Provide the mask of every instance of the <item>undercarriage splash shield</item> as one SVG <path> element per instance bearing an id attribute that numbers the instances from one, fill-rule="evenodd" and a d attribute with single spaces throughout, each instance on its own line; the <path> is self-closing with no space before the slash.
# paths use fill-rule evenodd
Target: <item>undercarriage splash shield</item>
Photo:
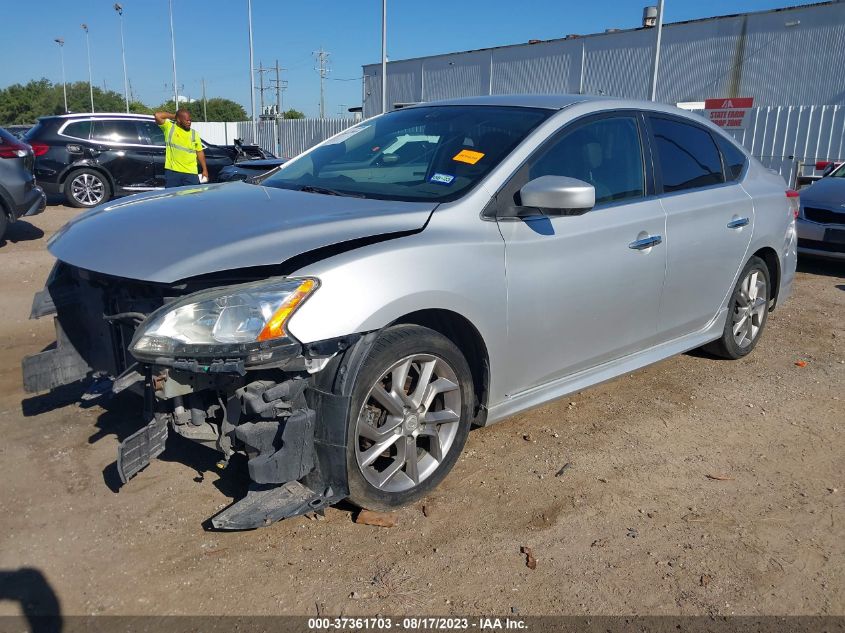
<path id="1" fill-rule="evenodd" d="M 270 487 L 258 486 L 252 487 L 245 498 L 230 506 L 211 520 L 212 525 L 218 530 L 243 530 L 264 527 L 282 519 L 318 510 L 338 500 L 332 495 L 324 497 L 296 480 L 279 486 Z"/>
<path id="2" fill-rule="evenodd" d="M 167 422 L 154 420 L 125 439 L 118 448 L 117 469 L 122 482 L 125 483 L 149 464 L 151 460 L 159 456 L 165 449 L 165 445 L 168 433 Z"/>

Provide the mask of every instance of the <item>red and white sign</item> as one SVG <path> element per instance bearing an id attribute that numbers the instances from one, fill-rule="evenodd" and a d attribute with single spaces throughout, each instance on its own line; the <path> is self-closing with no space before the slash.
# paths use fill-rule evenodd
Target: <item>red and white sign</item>
<path id="1" fill-rule="evenodd" d="M 746 127 L 747 116 L 750 108 L 753 107 L 753 98 L 717 98 L 717 99 L 705 99 L 705 109 L 707 116 L 712 122 L 721 127 L 737 129 Z"/>

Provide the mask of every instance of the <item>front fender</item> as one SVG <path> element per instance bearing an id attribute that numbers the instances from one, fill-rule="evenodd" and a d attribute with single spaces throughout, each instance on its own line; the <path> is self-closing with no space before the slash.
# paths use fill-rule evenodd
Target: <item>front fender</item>
<path id="1" fill-rule="evenodd" d="M 323 340 L 381 329 L 411 313 L 434 309 L 448 310 L 464 317 L 477 329 L 487 348 L 492 377 L 496 375 L 494 368 L 507 356 L 507 316 L 504 262 L 504 245 L 495 223 L 477 221 L 470 241 L 458 230 L 432 231 L 430 227 L 421 233 L 364 247 L 306 266 L 294 274 L 319 277 L 321 287 L 295 312 L 287 326 L 293 336 L 304 344 Z M 491 381 L 491 396 L 495 392 Z"/>

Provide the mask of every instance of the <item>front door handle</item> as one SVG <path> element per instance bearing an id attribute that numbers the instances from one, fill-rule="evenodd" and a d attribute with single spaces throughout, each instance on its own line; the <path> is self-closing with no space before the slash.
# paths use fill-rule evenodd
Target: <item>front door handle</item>
<path id="1" fill-rule="evenodd" d="M 727 228 L 735 229 L 736 228 L 740 228 L 745 226 L 749 224 L 750 222 L 749 218 L 736 218 L 731 221 L 727 224 Z"/>
<path id="2" fill-rule="evenodd" d="M 662 237 L 659 235 L 651 235 L 644 238 L 636 240 L 630 243 L 629 243 L 628 247 L 632 249 L 639 250 L 644 250 L 656 245 L 662 243 Z"/>

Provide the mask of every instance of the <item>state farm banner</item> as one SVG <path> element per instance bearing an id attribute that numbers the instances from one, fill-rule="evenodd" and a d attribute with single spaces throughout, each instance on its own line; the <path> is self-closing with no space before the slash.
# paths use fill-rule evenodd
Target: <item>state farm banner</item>
<path id="1" fill-rule="evenodd" d="M 707 116 L 712 122 L 721 127 L 736 129 L 746 128 L 749 110 L 753 105 L 753 98 L 716 98 L 716 99 L 705 99 L 705 109 Z"/>

